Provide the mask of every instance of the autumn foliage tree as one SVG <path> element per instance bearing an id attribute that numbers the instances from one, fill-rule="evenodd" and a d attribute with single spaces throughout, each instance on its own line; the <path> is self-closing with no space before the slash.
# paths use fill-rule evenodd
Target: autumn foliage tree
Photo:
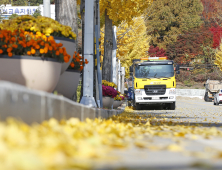
<path id="1" fill-rule="evenodd" d="M 158 46 L 160 48 L 166 49 L 168 45 L 173 43 L 177 41 L 177 37 L 184 32 L 196 27 L 199 27 L 202 23 L 201 16 L 203 9 L 202 2 L 199 0 L 156 0 L 153 3 L 151 8 L 147 10 L 146 22 L 147 30 L 148 35 L 152 35 L 152 39 L 150 45 L 154 46 Z"/>
<path id="2" fill-rule="evenodd" d="M 219 25 L 217 26 L 222 26 L 222 1 L 220 0 L 201 0 L 202 3 L 204 8 L 203 13 L 203 17 L 209 21 L 212 26 L 214 26 Z"/>
<path id="3" fill-rule="evenodd" d="M 105 16 L 105 28 L 104 49 L 104 56 L 103 63 L 102 78 L 103 80 L 112 81 L 111 73 L 112 67 L 111 63 L 112 59 L 113 39 L 112 25 L 119 25 L 122 21 L 126 22 L 129 26 L 133 24 L 133 18 L 136 17 L 141 16 L 147 8 L 151 5 L 153 0 L 104 0 L 100 0 L 100 9 L 101 9 L 100 13 Z"/>
<path id="4" fill-rule="evenodd" d="M 219 47 L 221 42 L 222 32 L 222 27 L 216 26 L 218 27 L 211 27 L 210 30 L 213 34 L 213 48 L 215 48 L 215 49 Z"/>
<path id="5" fill-rule="evenodd" d="M 149 42 L 150 38 L 146 33 L 146 28 L 144 20 L 144 17 L 140 17 L 134 18 L 133 21 L 132 25 L 129 25 L 125 22 L 123 22 L 118 26 L 117 31 L 117 48 L 118 46 L 117 53 L 117 58 L 120 59 L 122 66 L 125 67 L 126 73 L 126 77 L 130 76 L 129 75 L 129 68 L 132 64 L 132 59 L 137 59 L 143 57 L 147 57 L 147 49 L 149 49 Z M 104 43 L 103 38 L 104 40 L 104 34 L 102 30 L 101 35 L 102 40 L 101 42 L 102 56 L 104 56 L 104 52 L 103 47 Z"/>
<path id="6" fill-rule="evenodd" d="M 204 25 L 199 28 L 196 28 L 186 32 L 178 37 L 176 42 L 169 45 L 167 48 L 166 52 L 169 59 L 173 60 L 178 63 L 188 63 L 193 59 L 204 54 L 203 48 L 206 47 L 212 47 L 213 41 L 213 35 L 211 31 L 209 31 L 209 27 L 205 27 Z"/>
<path id="7" fill-rule="evenodd" d="M 152 57 L 162 57 L 166 56 L 166 52 L 162 47 L 161 49 L 158 47 L 150 46 L 149 50 L 148 51 L 148 52 L 151 58 Z"/>
<path id="8" fill-rule="evenodd" d="M 215 63 L 219 68 L 222 72 L 222 43 L 220 43 L 220 45 L 217 50 L 216 55 Z"/>

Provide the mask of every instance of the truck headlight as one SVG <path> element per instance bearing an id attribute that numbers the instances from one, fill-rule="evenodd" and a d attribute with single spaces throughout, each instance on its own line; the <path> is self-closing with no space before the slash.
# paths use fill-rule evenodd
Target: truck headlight
<path id="1" fill-rule="evenodd" d="M 169 89 L 169 94 L 176 94 L 176 90 L 175 89 L 171 89 L 170 91 Z"/>
<path id="2" fill-rule="evenodd" d="M 142 95 L 142 91 L 140 90 L 135 90 L 135 95 Z"/>

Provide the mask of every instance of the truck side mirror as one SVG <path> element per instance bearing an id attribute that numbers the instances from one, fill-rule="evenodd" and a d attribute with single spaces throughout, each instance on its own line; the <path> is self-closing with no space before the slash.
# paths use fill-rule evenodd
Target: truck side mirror
<path id="1" fill-rule="evenodd" d="M 180 65 L 176 65 L 176 71 L 179 71 L 180 67 Z"/>
<path id="2" fill-rule="evenodd" d="M 130 71 L 132 74 L 133 70 L 133 66 L 130 66 Z"/>

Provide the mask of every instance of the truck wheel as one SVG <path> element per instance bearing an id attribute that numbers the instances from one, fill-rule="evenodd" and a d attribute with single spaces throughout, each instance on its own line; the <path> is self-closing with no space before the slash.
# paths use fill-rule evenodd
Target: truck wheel
<path id="1" fill-rule="evenodd" d="M 169 110 L 175 110 L 176 106 L 175 102 L 171 103 L 169 105 Z"/>
<path id="2" fill-rule="evenodd" d="M 216 99 L 214 99 L 214 103 L 213 101 L 214 105 L 216 105 L 216 101 L 215 103 Z"/>
<path id="3" fill-rule="evenodd" d="M 210 99 L 207 92 L 206 91 L 204 98 L 205 101 L 208 102 L 212 102 L 212 99 Z"/>
<path id="4" fill-rule="evenodd" d="M 141 105 L 140 104 L 136 104 L 136 110 L 140 110 L 141 109 Z"/>

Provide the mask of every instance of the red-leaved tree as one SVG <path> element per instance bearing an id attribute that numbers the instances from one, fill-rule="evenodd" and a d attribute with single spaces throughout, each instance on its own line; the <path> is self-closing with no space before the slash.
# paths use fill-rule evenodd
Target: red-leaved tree
<path id="1" fill-rule="evenodd" d="M 193 29 L 188 31 L 181 35 L 177 37 L 177 42 L 168 46 L 166 52 L 167 55 L 169 59 L 173 60 L 177 63 L 188 63 L 194 58 L 199 55 L 203 55 L 203 47 L 212 47 L 213 41 L 213 35 L 211 31 L 209 31 L 209 27 L 201 26 L 203 27 Z"/>
<path id="2" fill-rule="evenodd" d="M 164 49 L 162 47 L 161 49 L 157 46 L 158 47 L 150 46 L 149 50 L 148 51 L 150 57 L 162 57 L 166 56 L 166 53 Z"/>
<path id="3" fill-rule="evenodd" d="M 213 48 L 215 48 L 215 49 L 219 47 L 221 41 L 222 31 L 222 27 L 216 26 L 218 27 L 211 27 L 210 30 L 213 34 Z"/>

